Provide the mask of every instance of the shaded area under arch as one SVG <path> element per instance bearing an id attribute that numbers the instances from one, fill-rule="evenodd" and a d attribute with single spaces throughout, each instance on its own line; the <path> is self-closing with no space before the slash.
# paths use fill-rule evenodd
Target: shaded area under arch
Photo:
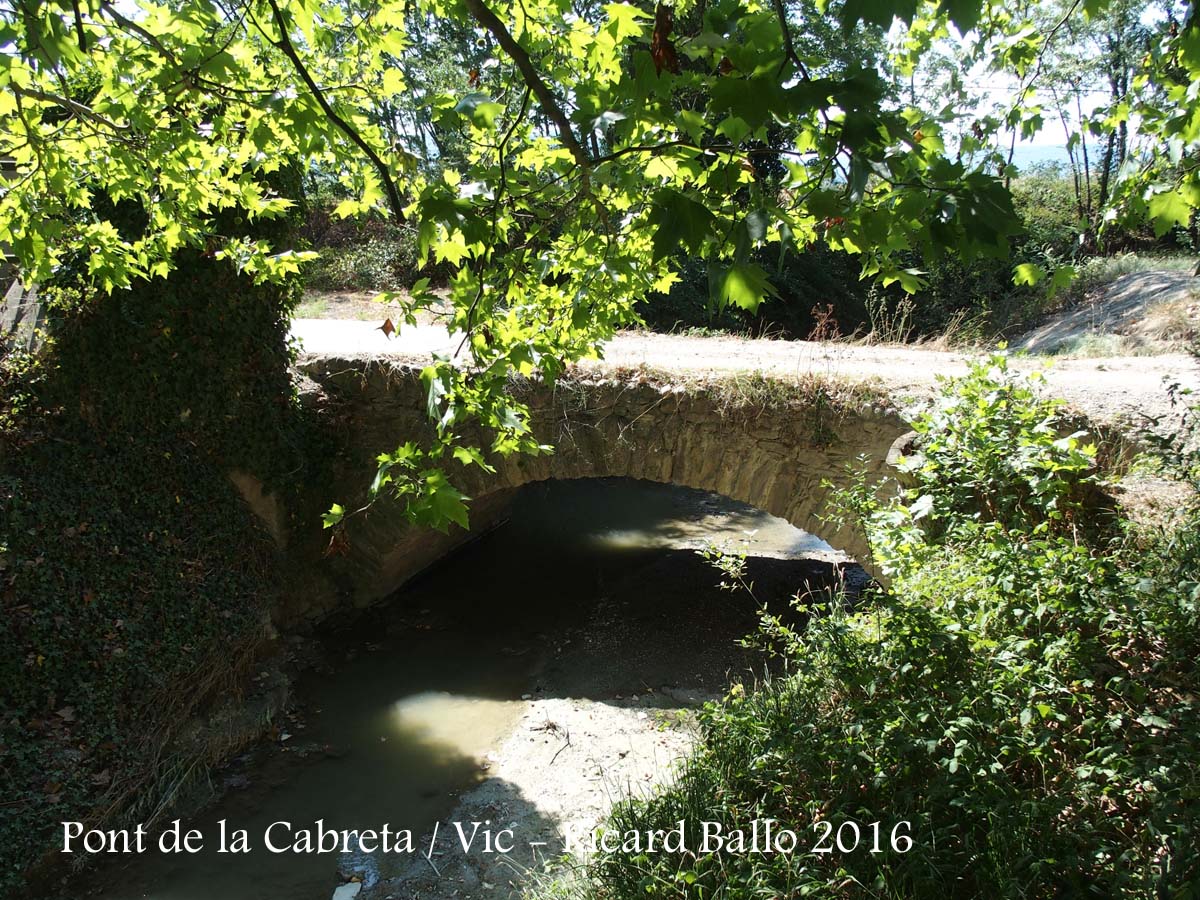
<path id="1" fill-rule="evenodd" d="M 373 605 L 451 550 L 505 519 L 516 488 L 536 481 L 617 476 L 707 490 L 761 509 L 862 559 L 866 549 L 853 532 L 832 530 L 820 517 L 827 512 L 828 484 L 845 487 L 862 465 L 874 480 L 886 470 L 888 450 L 907 428 L 885 399 L 867 389 L 838 387 L 819 380 L 777 381 L 756 376 L 679 380 L 640 371 L 591 379 L 577 375 L 550 387 L 535 381 L 520 381 L 511 387 L 529 407 L 535 437 L 554 446 L 553 454 L 535 457 L 517 455 L 494 459 L 495 475 L 473 468 L 454 472 L 459 484 L 471 498 L 472 533 L 453 527 L 448 535 L 409 526 L 397 504 L 383 500 L 347 523 L 345 555 L 321 556 L 329 537 L 315 526 L 315 516 L 292 515 L 293 532 L 276 536 L 303 567 L 302 583 L 275 616 L 284 626 L 319 620 L 339 609 Z M 320 357 L 305 360 L 306 400 L 337 424 L 344 443 L 331 483 L 307 486 L 310 509 L 326 509 L 334 500 L 349 506 L 365 497 L 378 454 L 408 440 L 426 440 L 430 433 L 425 391 L 416 368 L 372 360 Z M 283 518 L 259 497 L 259 516 L 276 523 Z"/>

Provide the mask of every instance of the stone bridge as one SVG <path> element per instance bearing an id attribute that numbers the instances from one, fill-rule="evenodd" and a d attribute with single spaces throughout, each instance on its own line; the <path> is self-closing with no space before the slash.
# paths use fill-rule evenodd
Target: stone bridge
<path id="1" fill-rule="evenodd" d="M 533 430 L 539 440 L 554 446 L 553 455 L 496 458 L 494 475 L 474 467 L 455 469 L 456 484 L 470 496 L 471 532 L 452 525 L 448 534 L 408 525 L 397 503 L 382 498 L 365 513 L 349 518 L 340 553 L 325 553 L 330 534 L 314 527 L 318 514 L 336 500 L 349 508 L 361 504 L 375 469 L 375 455 L 432 434 L 418 366 L 372 359 L 322 356 L 303 359 L 300 368 L 309 381 L 302 395 L 328 419 L 343 443 L 327 484 L 305 486 L 307 510 L 284 510 L 248 476 L 235 475 L 234 481 L 292 559 L 297 583 L 275 618 L 283 626 L 318 620 L 341 608 L 369 606 L 392 593 L 408 579 L 456 547 L 502 521 L 515 489 L 531 481 L 617 476 L 674 484 L 716 492 L 779 516 L 861 559 L 865 549 L 855 535 L 838 532 L 821 521 L 829 492 L 824 482 L 844 485 L 861 455 L 873 477 L 882 475 L 890 447 L 907 431 L 904 423 L 879 394 L 814 377 L 787 380 L 737 373 L 715 377 L 657 376 L 644 370 L 580 372 L 550 388 L 537 381 L 518 381 L 511 387 L 531 409 Z"/>

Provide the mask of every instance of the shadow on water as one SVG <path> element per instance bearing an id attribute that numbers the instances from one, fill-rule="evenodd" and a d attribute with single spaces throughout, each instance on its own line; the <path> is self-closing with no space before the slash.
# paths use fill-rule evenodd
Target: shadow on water
<path id="1" fill-rule="evenodd" d="M 622 480 L 533 484 L 516 497 L 510 523 L 454 554 L 400 591 L 392 602 L 303 650 L 315 662 L 296 683 L 294 710 L 278 737 L 218 773 L 219 802 L 184 828 L 198 828 L 206 837 L 206 849 L 197 855 L 144 854 L 98 870 L 75 892 L 115 900 L 233 900 L 328 899 L 349 870 L 371 883 L 409 860 L 401 854 L 273 853 L 264 848 L 264 834 L 275 821 L 310 829 L 318 819 L 332 829 L 411 829 L 414 843 L 454 809 L 456 798 L 486 778 L 486 754 L 501 743 L 530 697 L 579 697 L 619 706 L 629 694 L 651 688 L 711 694 L 762 666 L 761 658 L 738 645 L 757 625 L 757 601 L 719 589 L 720 575 L 694 551 L 708 542 L 748 542 L 747 574 L 759 602 L 785 600 L 806 584 L 816 588 L 830 584 L 838 568 L 822 542 L 750 507 L 699 491 Z M 252 851 L 243 855 L 215 852 L 221 819 L 249 833 Z M 508 805 L 545 832 L 554 828 L 512 785 L 499 784 Z M 271 832 L 276 845 L 290 843 L 279 825 Z"/>
<path id="2" fill-rule="evenodd" d="M 296 686 L 297 707 L 276 741 L 243 757 L 220 774 L 221 799 L 206 814 L 184 825 L 205 834 L 205 851 L 195 855 L 149 853 L 101 875 L 98 895 L 111 900 L 252 900 L 282 898 L 326 900 L 341 881 L 339 869 L 373 878 L 385 877 L 407 858 L 404 853 L 343 856 L 339 853 L 271 852 L 263 840 L 273 822 L 291 822 L 293 831 L 277 825 L 270 833 L 274 846 L 288 848 L 301 830 L 313 830 L 318 819 L 329 829 L 410 829 L 414 845 L 431 822 L 447 817 L 458 793 L 482 781 L 481 759 L 511 725 L 530 675 L 527 661 L 506 654 L 499 640 L 480 636 L 467 658 L 460 633 L 422 632 L 419 647 L 406 648 L 398 638 L 373 641 L 353 652 L 350 634 L 339 636 L 327 655 L 336 661 L 305 674 Z M 248 832 L 252 850 L 246 854 L 219 853 L 216 846 L 220 820 Z M 521 804 L 520 793 L 513 789 L 511 802 Z"/>

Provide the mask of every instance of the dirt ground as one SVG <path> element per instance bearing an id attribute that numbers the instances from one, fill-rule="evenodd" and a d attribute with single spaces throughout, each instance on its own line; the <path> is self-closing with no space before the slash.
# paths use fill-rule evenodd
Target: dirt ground
<path id="1" fill-rule="evenodd" d="M 296 311 L 296 317 L 306 319 L 345 320 L 371 322 L 377 325 L 390 317 L 394 323 L 399 321 L 399 305 L 395 303 L 382 303 L 377 300 L 379 291 L 317 291 L 307 290 Z M 441 320 L 440 309 L 420 311 L 417 317 L 419 323 L 432 324 Z"/>
<path id="2" fill-rule="evenodd" d="M 620 335 L 607 347 L 603 363 L 584 363 L 584 367 L 639 366 L 699 374 L 743 371 L 798 378 L 814 375 L 852 382 L 873 382 L 896 399 L 898 407 L 928 396 L 942 377 L 964 375 L 969 362 L 979 355 L 895 345 L 876 345 L 774 341 L 746 341 L 733 338 L 691 338 L 637 333 Z M 1171 416 L 1172 408 L 1165 385 L 1175 382 L 1192 389 L 1200 388 L 1200 378 L 1194 358 L 1181 352 L 1156 356 L 1126 356 L 1080 359 L 1017 358 L 1012 367 L 1022 371 L 1041 371 L 1046 376 L 1047 390 L 1095 420 L 1121 426 L 1138 426 Z"/>
<path id="3" fill-rule="evenodd" d="M 1200 331 L 1199 279 L 1175 270 L 1124 275 L 1087 302 L 1044 324 L 1011 346 L 1030 355 L 1014 361 L 1017 369 L 1044 371 L 1048 390 L 1096 421 L 1128 429 L 1157 424 L 1161 431 L 1176 413 L 1166 389 L 1169 384 L 1200 391 L 1200 371 L 1185 346 L 1187 336 Z M 939 377 L 962 375 L 974 354 L 907 345 L 750 339 L 730 336 L 684 336 L 633 331 L 619 334 L 605 346 L 603 359 L 579 363 L 581 371 L 647 368 L 693 376 L 754 372 L 788 379 L 820 376 L 851 382 L 873 382 L 896 398 L 897 406 L 929 396 Z M 432 351 L 453 354 L 460 349 L 461 336 L 448 334 L 436 314 L 389 337 L 378 328 L 388 313 L 365 294 L 328 296 L 328 310 L 319 318 L 296 318 L 292 330 L 308 354 L 369 355 L 426 363 Z M 1053 358 L 1042 355 L 1066 347 L 1079 351 Z M 1096 341 L 1105 336 L 1118 336 L 1116 341 Z M 1101 355 L 1086 355 L 1091 348 Z"/>
<path id="4" fill-rule="evenodd" d="M 1151 354 L 1185 350 L 1195 339 L 1200 325 L 1200 279 L 1186 272 L 1161 270 L 1128 273 L 1089 295 L 1083 302 L 1035 328 L 1014 343 L 1017 348 L 1033 353 L 1069 353 L 1086 357 L 1110 347 L 1126 353 Z"/>
<path id="5" fill-rule="evenodd" d="M 604 818 L 614 799 L 646 793 L 669 777 L 695 740 L 690 726 L 668 707 L 643 707 L 633 700 L 625 707 L 584 699 L 553 698 L 533 701 L 508 740 L 489 757 L 489 778 L 462 798 L 448 821 L 464 823 L 481 822 L 485 828 L 512 830 L 513 849 L 507 853 L 464 852 L 445 822 L 434 856 L 413 858 L 406 875 L 383 882 L 360 894 L 362 900 L 429 900 L 447 898 L 519 897 L 527 884 L 549 870 L 569 848 L 569 836 L 586 835 Z M 419 846 L 428 846 L 430 835 L 425 834 Z"/>

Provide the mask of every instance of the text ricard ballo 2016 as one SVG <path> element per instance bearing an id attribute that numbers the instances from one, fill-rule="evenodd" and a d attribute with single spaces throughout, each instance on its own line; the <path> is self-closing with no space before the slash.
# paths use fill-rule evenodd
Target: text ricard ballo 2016
<path id="1" fill-rule="evenodd" d="M 304 826 L 277 820 L 255 835 L 222 819 L 209 832 L 185 828 L 178 818 L 154 835 L 144 825 L 112 830 L 88 829 L 80 822 L 62 822 L 62 853 L 105 854 L 137 854 L 151 852 L 193 854 L 207 849 L 219 853 L 249 853 L 257 850 L 275 854 L 345 853 L 398 854 L 452 852 L 513 855 L 525 848 L 544 851 L 590 854 L 601 853 L 791 854 L 907 853 L 914 844 L 909 820 L 895 823 L 815 820 L 807 828 L 784 825 L 773 819 L 756 819 L 735 827 L 719 821 L 678 822 L 668 829 L 622 831 L 600 827 L 565 827 L 555 842 L 525 838 L 518 826 L 501 827 L 485 821 L 435 823 L 432 831 L 416 837 L 411 829 L 396 829 L 387 823 L 377 828 L 334 829 L 320 819 Z"/>

